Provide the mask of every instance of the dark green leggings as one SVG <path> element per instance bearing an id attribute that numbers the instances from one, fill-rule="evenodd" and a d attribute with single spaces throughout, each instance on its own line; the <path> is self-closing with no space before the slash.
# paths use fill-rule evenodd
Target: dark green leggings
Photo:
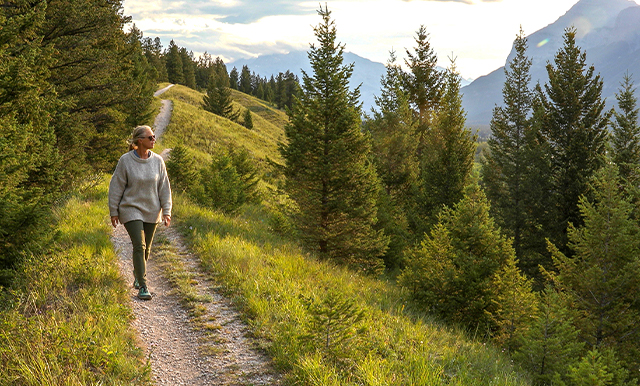
<path id="1" fill-rule="evenodd" d="M 147 287 L 146 278 L 146 262 L 149 257 L 154 235 L 157 225 L 156 223 L 147 223 L 140 220 L 135 220 L 125 223 L 124 225 L 131 239 L 133 247 L 133 255 L 134 275 L 141 287 Z"/>

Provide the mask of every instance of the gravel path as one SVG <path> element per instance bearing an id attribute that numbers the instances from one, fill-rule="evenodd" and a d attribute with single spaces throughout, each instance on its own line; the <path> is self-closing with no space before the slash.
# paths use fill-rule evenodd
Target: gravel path
<path id="1" fill-rule="evenodd" d="M 179 233 L 174 229 L 158 225 L 156 240 L 164 239 L 169 245 L 161 247 L 176 255 L 184 268 L 194 278 L 193 285 L 199 296 L 211 300 L 201 304 L 205 314 L 199 316 L 200 320 L 214 321 L 216 328 L 207 330 L 197 326 L 186 309 L 180 305 L 180 301 L 155 260 L 153 251 L 147 266 L 147 279 L 153 298 L 150 302 L 137 299 L 137 291 L 131 286 L 129 291 L 132 309 L 135 316 L 132 326 L 138 333 L 140 344 L 149 358 L 153 381 L 158 385 L 226 385 L 280 385 L 281 377 L 274 373 L 270 360 L 263 352 L 256 348 L 249 329 L 229 300 L 214 290 L 219 287 L 203 274 L 198 261 L 185 246 Z M 131 256 L 131 243 L 125 228 L 120 224 L 113 232 L 111 240 L 119 256 L 121 272 L 127 283 L 133 283 L 133 266 Z M 171 109 L 167 115 L 156 119 L 155 132 L 159 138 L 170 119 Z"/>

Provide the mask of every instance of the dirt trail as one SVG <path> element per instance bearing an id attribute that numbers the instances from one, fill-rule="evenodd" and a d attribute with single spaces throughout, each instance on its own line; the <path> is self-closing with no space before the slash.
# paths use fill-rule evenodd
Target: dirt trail
<path id="1" fill-rule="evenodd" d="M 132 326 L 137 330 L 141 345 L 150 360 L 153 381 L 158 385 L 280 385 L 280 377 L 273 372 L 270 359 L 261 351 L 256 349 L 248 328 L 229 300 L 214 290 L 217 286 L 202 274 L 198 259 L 189 252 L 175 228 L 159 225 L 155 239 L 164 241 L 163 249 L 171 250 L 180 259 L 182 266 L 194 277 L 193 284 L 198 295 L 212 300 L 201 304 L 206 314 L 200 316 L 200 320 L 215 321 L 215 338 L 211 339 L 212 332 L 202 328 L 197 328 L 186 309 L 182 306 L 154 257 L 154 248 L 147 266 L 147 280 L 153 299 L 147 302 L 137 299 L 137 291 L 133 287 L 133 266 L 131 256 L 131 243 L 125 228 L 119 224 L 112 234 L 112 243 L 119 256 L 121 272 L 127 283 L 131 283 L 129 291 L 132 309 L 135 316 Z M 168 114 L 156 119 L 155 132 L 159 138 L 170 121 L 171 110 Z"/>

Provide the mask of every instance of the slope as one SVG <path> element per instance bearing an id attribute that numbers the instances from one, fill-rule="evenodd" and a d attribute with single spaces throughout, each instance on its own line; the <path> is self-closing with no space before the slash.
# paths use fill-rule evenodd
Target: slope
<path id="1" fill-rule="evenodd" d="M 516 371 L 508 358 L 492 347 L 468 338 L 464 332 L 444 325 L 430 318 L 421 310 L 412 310 L 405 295 L 396 285 L 351 271 L 317 259 L 299 247 L 288 223 L 286 213 L 292 209 L 284 198 L 274 191 L 264 196 L 261 204 L 243 207 L 238 214 L 229 215 L 196 205 L 187 197 L 177 193 L 174 198 L 174 216 L 176 224 L 210 280 L 225 290 L 245 315 L 254 334 L 290 384 L 309 385 L 439 384 L 462 385 L 529 385 L 527 375 Z M 275 144 L 282 139 L 284 114 L 253 98 L 234 92 L 236 104 L 255 112 L 259 128 L 247 130 L 236 124 L 205 112 L 198 105 L 203 94 L 175 86 L 164 97 L 173 99 L 175 117 L 165 135 L 165 141 L 185 144 L 196 149 L 204 156 L 222 143 L 230 143 L 250 149 L 258 162 L 279 158 Z M 336 319 L 323 324 L 323 314 Z"/>
<path id="2" fill-rule="evenodd" d="M 234 90 L 232 94 L 234 101 L 234 109 L 243 111 L 248 108 L 252 113 L 253 127 L 252 131 L 239 124 L 205 111 L 202 107 L 202 99 L 204 94 L 183 86 L 176 85 L 163 94 L 163 98 L 172 100 L 174 104 L 172 117 L 163 141 L 163 146 L 169 148 L 181 143 L 199 152 L 204 156 L 213 152 L 216 147 L 232 144 L 246 148 L 252 156 L 263 169 L 267 168 L 268 159 L 277 163 L 282 163 L 278 150 L 278 144 L 284 140 L 284 124 L 288 121 L 285 113 L 256 98 Z"/>

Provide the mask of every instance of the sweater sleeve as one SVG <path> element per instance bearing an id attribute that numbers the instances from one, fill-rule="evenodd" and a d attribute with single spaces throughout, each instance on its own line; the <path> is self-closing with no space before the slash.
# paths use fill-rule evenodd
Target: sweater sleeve
<path id="1" fill-rule="evenodd" d="M 161 168 L 160 177 L 158 181 L 158 194 L 162 210 L 162 215 L 167 215 L 171 216 L 172 206 L 172 200 L 170 184 L 168 177 L 168 175 L 164 161 L 161 158 Z"/>
<path id="2" fill-rule="evenodd" d="M 119 206 L 122 199 L 123 194 L 127 184 L 127 175 L 125 166 L 121 159 L 118 163 L 110 181 L 109 188 L 108 199 L 110 216 L 119 216 Z"/>

